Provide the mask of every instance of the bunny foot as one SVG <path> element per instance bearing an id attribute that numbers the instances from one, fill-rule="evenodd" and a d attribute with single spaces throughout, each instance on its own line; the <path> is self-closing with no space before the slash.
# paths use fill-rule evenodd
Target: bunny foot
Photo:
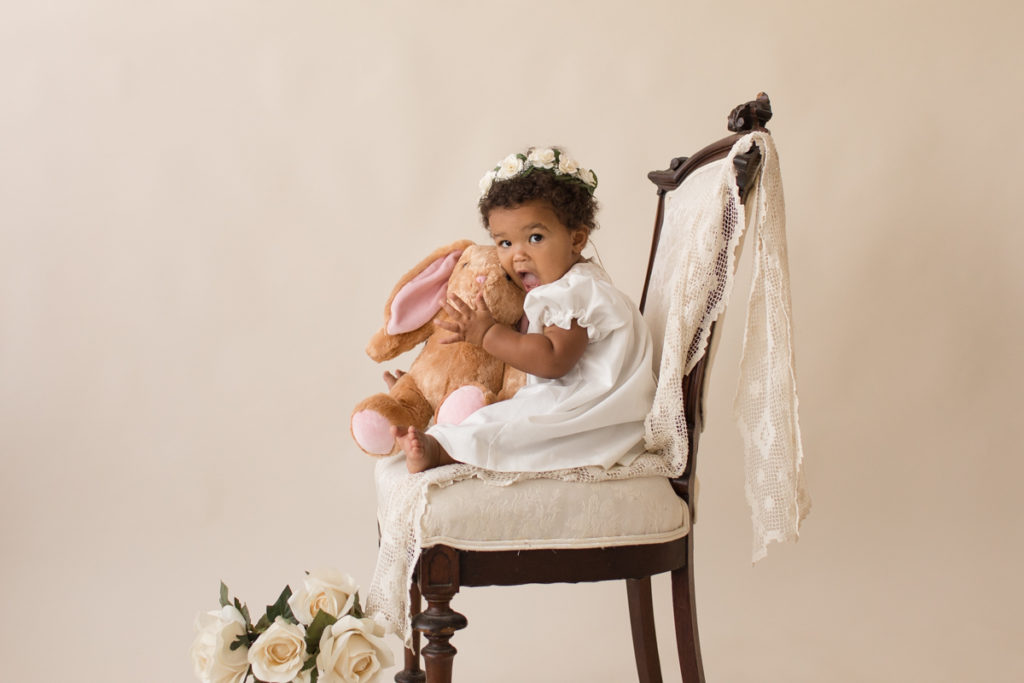
<path id="1" fill-rule="evenodd" d="M 489 402 L 483 390 L 476 386 L 470 385 L 465 385 L 454 391 L 446 398 L 438 410 L 436 420 L 437 424 L 459 424 L 468 416 Z"/>
<path id="2" fill-rule="evenodd" d="M 391 424 L 387 418 L 373 410 L 363 410 L 355 413 L 351 419 L 351 431 L 358 445 L 366 452 L 373 455 L 390 455 L 395 449 L 395 439 L 391 432 Z"/>

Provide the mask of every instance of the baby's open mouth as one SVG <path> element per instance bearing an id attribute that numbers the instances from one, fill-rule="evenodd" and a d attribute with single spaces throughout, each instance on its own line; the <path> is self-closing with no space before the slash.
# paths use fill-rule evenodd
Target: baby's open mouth
<path id="1" fill-rule="evenodd" d="M 527 272 L 517 272 L 524 289 L 528 292 L 542 283 L 536 274 Z"/>

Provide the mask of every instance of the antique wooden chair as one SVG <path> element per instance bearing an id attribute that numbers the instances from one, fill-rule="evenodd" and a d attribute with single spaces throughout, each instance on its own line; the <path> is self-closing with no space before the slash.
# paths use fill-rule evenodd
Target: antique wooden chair
<path id="1" fill-rule="evenodd" d="M 461 587 L 625 580 L 638 678 L 643 683 L 662 681 L 656 639 L 650 576 L 665 572 L 671 572 L 672 602 L 682 679 L 686 683 L 704 682 L 694 598 L 693 496 L 698 442 L 703 423 L 703 399 L 708 353 L 684 379 L 686 405 L 681 407 L 688 427 L 689 457 L 686 470 L 678 479 L 641 482 L 643 490 L 625 488 L 641 480 L 579 483 L 534 479 L 512 485 L 537 487 L 539 498 L 563 500 L 576 494 L 584 496 L 605 496 L 614 505 L 656 504 L 668 511 L 656 529 L 606 531 L 600 538 L 578 538 L 572 528 L 539 540 L 523 529 L 508 529 L 528 539 L 497 544 L 462 533 L 456 517 L 477 515 L 494 503 L 481 497 L 507 495 L 502 489 L 470 480 L 439 490 L 439 496 L 428 500 L 423 547 L 409 595 L 415 635 L 412 649 L 406 649 L 404 670 L 395 675 L 395 682 L 450 683 L 455 649 L 448 640 L 468 623 L 464 616 L 452 610 L 449 603 Z M 697 168 L 726 157 L 733 144 L 750 130 L 761 130 L 772 114 L 768 97 L 762 94 L 757 99 L 734 108 L 727 127 L 735 133 L 705 147 L 691 157 L 673 158 L 668 170 L 650 172 L 649 178 L 657 187 L 658 200 L 654 232 L 641 309 L 645 307 L 662 231 L 666 193 L 678 189 Z M 760 171 L 760 153 L 755 148 L 734 158 L 743 199 Z M 429 642 L 422 650 L 426 672 L 420 669 L 418 635 L 422 633 Z M 469 487 L 469 496 L 446 502 L 442 498 L 456 496 L 460 487 Z M 474 509 L 464 503 L 471 498 L 480 501 Z M 420 612 L 422 597 L 428 602 L 427 610 Z M 559 487 L 558 495 L 552 496 L 549 487 Z"/>

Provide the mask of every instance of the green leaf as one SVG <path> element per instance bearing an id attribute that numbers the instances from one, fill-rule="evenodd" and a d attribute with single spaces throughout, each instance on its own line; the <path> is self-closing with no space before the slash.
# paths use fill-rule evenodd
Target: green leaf
<path id="1" fill-rule="evenodd" d="M 319 675 L 319 671 L 317 668 L 313 668 L 311 672 L 310 683 L 317 683 Z"/>
<path id="2" fill-rule="evenodd" d="M 225 583 L 222 580 L 220 583 L 220 603 L 221 607 L 229 606 L 230 602 L 228 596 L 229 590 Z"/>
<path id="3" fill-rule="evenodd" d="M 316 655 L 311 655 L 306 661 L 302 667 L 301 671 L 309 670 L 315 668 L 316 664 L 316 659 L 317 659 Z"/>
<path id="4" fill-rule="evenodd" d="M 233 651 L 243 646 L 248 647 L 250 644 L 249 637 L 248 639 L 247 634 L 243 633 L 236 637 L 236 638 L 230 645 L 230 650 Z"/>
<path id="5" fill-rule="evenodd" d="M 249 627 L 251 626 L 251 621 L 250 617 L 249 612 L 245 604 L 240 602 L 237 596 L 234 600 L 234 605 L 239 611 L 242 615 L 245 621 L 246 626 Z"/>
<path id="6" fill-rule="evenodd" d="M 361 607 L 358 592 L 354 596 L 353 605 L 348 613 L 358 619 L 361 619 L 365 617 L 365 615 Z"/>
<path id="7" fill-rule="evenodd" d="M 255 625 L 254 625 L 253 629 L 257 634 L 262 633 L 268 629 L 272 622 L 269 619 L 267 615 L 263 615 Z"/>
<path id="8" fill-rule="evenodd" d="M 290 586 L 286 586 L 275 603 L 267 607 L 266 616 L 272 624 L 278 616 L 282 616 L 288 621 L 292 623 L 298 623 L 287 602 L 292 594 Z"/>
<path id="9" fill-rule="evenodd" d="M 307 650 L 311 652 L 318 651 L 319 647 L 319 643 L 324 630 L 335 623 L 338 619 L 323 610 L 318 610 L 317 614 L 306 630 L 306 638 Z"/>

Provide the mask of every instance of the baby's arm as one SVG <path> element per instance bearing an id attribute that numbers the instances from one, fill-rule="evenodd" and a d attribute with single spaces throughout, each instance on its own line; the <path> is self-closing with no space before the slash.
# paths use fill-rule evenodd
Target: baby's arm
<path id="1" fill-rule="evenodd" d="M 553 325 L 545 328 L 543 334 L 523 334 L 505 325 L 495 324 L 484 334 L 482 347 L 494 356 L 516 368 L 533 375 L 550 379 L 560 378 L 570 371 L 582 356 L 588 343 L 588 332 L 574 320 L 568 330 Z"/>
<path id="2" fill-rule="evenodd" d="M 574 320 L 568 330 L 555 326 L 546 327 L 543 334 L 524 334 L 495 321 L 480 293 L 472 306 L 457 297 L 445 303 L 444 307 L 451 321 L 437 321 L 439 326 L 454 333 L 454 337 L 443 340 L 447 343 L 466 341 L 480 346 L 500 360 L 524 372 L 549 379 L 555 379 L 561 377 L 571 370 L 582 356 L 588 343 L 588 332 Z"/>

